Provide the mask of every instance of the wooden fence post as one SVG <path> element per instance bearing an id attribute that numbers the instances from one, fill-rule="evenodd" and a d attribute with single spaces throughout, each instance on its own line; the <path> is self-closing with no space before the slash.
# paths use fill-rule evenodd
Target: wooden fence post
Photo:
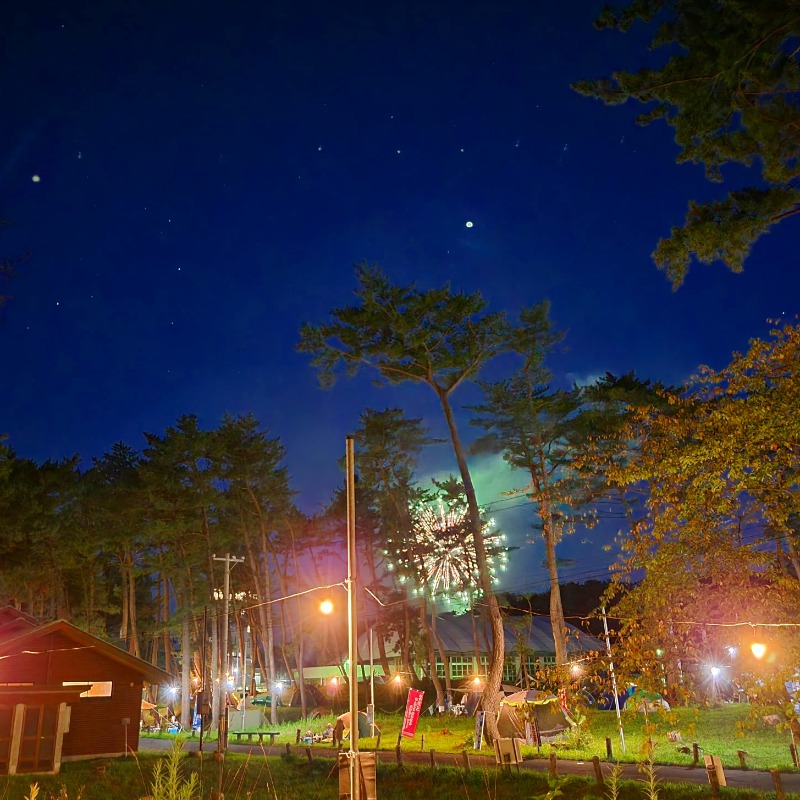
<path id="1" fill-rule="evenodd" d="M 737 753 L 739 760 L 741 769 L 747 769 L 746 758 L 746 752 L 742 750 L 738 750 Z"/>
<path id="2" fill-rule="evenodd" d="M 720 796 L 720 787 L 715 765 L 712 763 L 706 766 L 709 783 L 711 787 L 711 796 L 713 800 L 718 800 Z"/>
<path id="3" fill-rule="evenodd" d="M 699 766 L 699 746 L 695 741 L 692 745 L 692 749 L 693 761 L 692 766 Z"/>
<path id="4" fill-rule="evenodd" d="M 592 762 L 594 767 L 595 775 L 598 786 L 604 786 L 604 781 L 602 769 L 600 762 L 599 757 L 595 755 L 592 759 Z"/>
<path id="5" fill-rule="evenodd" d="M 776 795 L 776 800 L 785 800 L 785 793 L 782 786 L 782 782 L 780 774 L 777 769 L 771 769 L 770 772 L 774 783 Z"/>
<path id="6" fill-rule="evenodd" d="M 403 761 L 402 756 L 402 751 L 400 745 L 401 744 L 398 744 L 395 749 L 396 755 L 396 761 L 398 765 L 402 765 Z"/>
<path id="7" fill-rule="evenodd" d="M 558 774 L 557 761 L 557 756 L 555 751 L 551 750 L 549 758 L 549 773 L 551 778 L 556 778 Z"/>
<path id="8" fill-rule="evenodd" d="M 789 746 L 793 764 L 796 768 L 800 768 L 800 760 L 798 757 L 798 753 L 796 745 L 792 742 Z"/>
<path id="9" fill-rule="evenodd" d="M 469 772 L 471 768 L 470 757 L 467 751 L 462 751 L 462 759 L 465 772 Z"/>
<path id="10" fill-rule="evenodd" d="M 612 741 L 610 737 L 606 737 L 606 746 L 607 758 L 610 762 L 613 759 Z"/>
<path id="11" fill-rule="evenodd" d="M 312 749 L 310 746 L 306 746 L 305 749 L 306 755 L 309 762 L 310 763 L 311 763 L 313 759 L 312 754 Z"/>
<path id="12" fill-rule="evenodd" d="M 435 750 L 431 748 L 430 753 L 430 765 L 432 768 L 436 768 L 437 764 L 436 765 Z"/>
<path id="13" fill-rule="evenodd" d="M 296 744 L 299 744 L 301 739 L 301 729 L 299 728 L 297 729 L 296 730 Z"/>

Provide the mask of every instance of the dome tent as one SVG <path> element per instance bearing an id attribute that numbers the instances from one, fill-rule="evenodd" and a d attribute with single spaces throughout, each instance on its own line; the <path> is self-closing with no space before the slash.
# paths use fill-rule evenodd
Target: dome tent
<path id="1" fill-rule="evenodd" d="M 552 738 L 568 728 L 572 723 L 561 707 L 555 695 L 531 689 L 513 693 L 501 700 L 500 713 L 498 721 L 498 730 L 501 737 L 525 738 L 525 721 L 530 720 L 534 728 L 534 736 L 540 738 Z"/>

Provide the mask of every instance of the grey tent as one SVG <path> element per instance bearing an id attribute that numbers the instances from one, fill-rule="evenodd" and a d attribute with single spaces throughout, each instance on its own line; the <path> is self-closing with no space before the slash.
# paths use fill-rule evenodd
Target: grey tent
<path id="1" fill-rule="evenodd" d="M 567 729 L 571 723 L 561 707 L 556 696 L 532 689 L 513 694 L 501 701 L 498 729 L 501 737 L 525 738 L 525 723 L 528 719 L 532 725 L 534 738 L 551 738 Z"/>

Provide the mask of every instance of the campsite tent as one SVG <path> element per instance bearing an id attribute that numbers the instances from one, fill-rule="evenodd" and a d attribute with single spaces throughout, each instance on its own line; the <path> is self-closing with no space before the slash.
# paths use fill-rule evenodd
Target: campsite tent
<path id="1" fill-rule="evenodd" d="M 351 718 L 350 711 L 338 716 L 334 730 L 334 738 L 340 741 L 344 738 L 349 736 L 349 732 L 351 723 Z M 358 711 L 358 734 L 359 738 L 368 738 L 371 734 L 370 727 L 367 716 L 365 712 Z M 375 729 L 376 733 L 380 732 L 376 724 Z"/>
<path id="2" fill-rule="evenodd" d="M 504 698 L 501 702 L 498 726 L 500 736 L 507 737 L 525 738 L 525 721 L 529 719 L 534 726 L 534 735 L 546 738 L 554 736 L 564 731 L 570 723 L 554 695 L 532 689 L 530 690 L 517 692 Z"/>
<path id="3" fill-rule="evenodd" d="M 635 710 L 640 713 L 660 711 L 670 711 L 670 705 L 659 693 L 642 690 L 637 690 L 627 698 L 624 706 L 625 710 Z"/>

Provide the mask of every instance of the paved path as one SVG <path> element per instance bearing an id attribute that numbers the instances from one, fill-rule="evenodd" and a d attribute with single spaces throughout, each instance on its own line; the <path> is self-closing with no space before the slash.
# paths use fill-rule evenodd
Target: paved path
<path id="1" fill-rule="evenodd" d="M 766 792 L 774 792 L 775 786 L 771 774 L 767 771 L 726 768 L 725 775 L 728 788 L 748 788 Z M 705 767 L 690 768 L 680 766 L 656 765 L 656 776 L 661 782 L 709 785 Z M 271 746 L 230 744 L 228 751 L 242 754 L 278 756 L 286 752 L 286 744 Z M 558 771 L 560 775 L 578 775 L 595 779 L 594 767 L 591 762 L 571 761 L 558 759 Z M 140 738 L 139 750 L 166 750 L 172 747 L 172 739 Z M 430 752 L 402 751 L 403 762 L 419 765 L 430 765 Z M 781 773 L 783 791 L 800 793 L 800 773 Z M 547 773 L 549 769 L 549 759 L 527 759 L 521 765 L 522 769 Z M 463 767 L 463 758 L 451 753 L 436 753 L 436 764 Z M 631 780 L 645 780 L 638 764 L 622 764 L 623 778 Z M 494 757 L 470 754 L 470 761 L 473 768 L 495 767 Z M 334 758 L 337 752 L 331 747 L 314 746 L 311 750 L 314 758 Z M 382 750 L 379 757 L 383 763 L 392 763 L 396 760 L 394 751 Z M 185 750 L 198 751 L 198 739 L 188 739 L 185 744 Z M 305 756 L 305 747 L 291 742 L 291 752 Z M 204 743 L 204 750 L 208 753 L 216 752 L 216 741 Z M 607 776 L 611 768 L 610 764 L 601 762 L 603 773 Z"/>

